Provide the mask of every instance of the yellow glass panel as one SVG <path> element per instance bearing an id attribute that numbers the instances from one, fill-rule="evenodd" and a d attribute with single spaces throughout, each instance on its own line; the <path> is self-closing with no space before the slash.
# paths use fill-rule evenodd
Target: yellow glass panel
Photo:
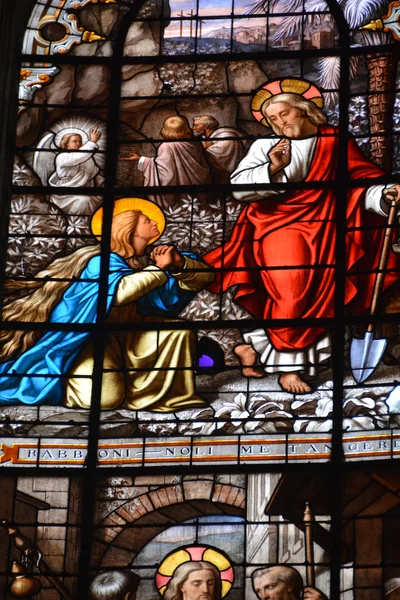
<path id="1" fill-rule="evenodd" d="M 167 576 L 172 576 L 176 568 L 183 563 L 191 560 L 189 553 L 185 550 L 180 550 L 175 552 L 166 558 L 161 565 L 159 569 L 159 574 Z"/>
<path id="2" fill-rule="evenodd" d="M 230 562 L 220 553 L 212 549 L 207 549 L 203 556 L 203 560 L 211 563 L 218 567 L 219 571 L 223 571 L 227 569 L 231 566 Z"/>
<path id="3" fill-rule="evenodd" d="M 227 594 L 230 590 L 232 586 L 232 583 L 227 581 L 222 581 L 221 594 L 221 596 L 222 598 L 227 595 Z"/>

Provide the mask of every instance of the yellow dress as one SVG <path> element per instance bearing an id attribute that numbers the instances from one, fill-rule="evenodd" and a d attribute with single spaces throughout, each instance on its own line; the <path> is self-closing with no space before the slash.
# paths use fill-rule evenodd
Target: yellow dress
<path id="1" fill-rule="evenodd" d="M 160 412 L 168 412 L 203 406 L 208 404 L 195 393 L 193 366 L 193 356 L 196 337 L 193 331 L 182 329 L 176 331 L 173 327 L 177 320 L 170 320 L 154 317 L 141 317 L 136 311 L 136 302 L 139 298 L 165 283 L 167 279 L 165 272 L 153 265 L 120 279 L 108 321 L 116 323 L 154 323 L 154 329 L 147 331 L 114 332 L 109 334 L 106 342 L 103 369 L 101 404 L 102 409 L 125 408 L 135 410 L 148 410 Z M 73 408 L 90 408 L 92 389 L 92 377 L 94 362 L 94 351 L 93 344 L 88 344 L 78 357 L 67 380 L 65 406 Z M 209 285 L 215 277 L 204 262 L 185 256 L 185 264 L 181 272 L 174 275 L 183 290 L 198 291 Z M 157 323 L 171 323 L 171 329 L 157 329 Z"/>

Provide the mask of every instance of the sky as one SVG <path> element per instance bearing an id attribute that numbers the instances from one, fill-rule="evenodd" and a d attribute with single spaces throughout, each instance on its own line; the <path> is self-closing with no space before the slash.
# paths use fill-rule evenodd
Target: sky
<path id="1" fill-rule="evenodd" d="M 202 26 L 202 37 L 206 37 L 211 31 L 224 27 L 231 28 L 231 19 L 218 19 L 215 17 L 232 16 L 232 12 L 234 16 L 244 15 L 247 9 L 258 0 L 169 0 L 172 17 L 181 17 L 182 11 L 184 16 L 190 17 L 191 11 L 201 17 L 206 18 Z M 234 28 L 239 26 L 250 27 L 266 27 L 266 16 L 253 15 L 251 19 L 245 18 L 234 21 Z M 180 19 L 176 21 L 172 21 L 165 31 L 165 37 L 180 37 Z M 183 21 L 183 37 L 190 37 L 190 20 Z M 279 16 L 275 17 L 270 15 L 270 24 L 278 25 L 285 17 Z M 196 23 L 193 22 L 192 32 L 194 37 L 196 29 Z M 280 5 L 279 4 L 274 12 L 279 11 Z"/>
<path id="2" fill-rule="evenodd" d="M 233 9 L 234 15 L 242 15 L 252 0 L 217 0 L 198 0 L 198 14 L 202 17 L 213 17 L 227 15 L 231 15 Z M 180 16 L 181 10 L 186 17 L 192 9 L 195 16 L 197 9 L 197 0 L 170 0 L 171 14 L 172 17 Z M 231 27 L 231 21 L 227 19 L 220 19 L 216 20 L 207 20 L 203 23 L 202 30 L 202 37 L 206 36 L 210 31 L 218 29 L 222 27 Z M 180 21 L 172 21 L 165 32 L 165 37 L 178 37 L 180 34 Z M 266 26 L 265 18 L 244 19 L 240 24 L 247 27 L 252 26 Z M 190 21 L 185 21 L 183 25 L 183 37 L 188 37 L 190 34 Z M 193 31 L 195 31 L 195 24 L 193 24 Z M 234 6 L 231 5 L 234 1 Z"/>

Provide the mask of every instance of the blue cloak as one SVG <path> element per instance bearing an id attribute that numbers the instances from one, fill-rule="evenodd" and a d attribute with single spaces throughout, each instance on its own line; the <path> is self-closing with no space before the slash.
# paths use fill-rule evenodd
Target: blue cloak
<path id="1" fill-rule="evenodd" d="M 64 399 L 65 379 L 73 363 L 90 339 L 91 332 L 48 331 L 35 344 L 16 359 L 0 364 L 0 405 L 26 404 L 31 405 L 61 405 Z M 96 322 L 101 258 L 97 255 L 90 259 L 78 279 L 67 288 L 61 300 L 52 311 L 49 319 L 50 323 L 90 324 Z M 167 272 L 168 280 L 161 286 L 140 298 L 136 303 L 138 312 L 143 316 L 151 316 L 175 319 L 196 293 L 183 290 L 174 277 Z M 111 253 L 108 281 L 107 314 L 110 312 L 119 281 L 124 277 L 135 272 L 118 254 Z M 190 253 L 181 253 L 193 258 L 198 259 L 197 255 Z"/>

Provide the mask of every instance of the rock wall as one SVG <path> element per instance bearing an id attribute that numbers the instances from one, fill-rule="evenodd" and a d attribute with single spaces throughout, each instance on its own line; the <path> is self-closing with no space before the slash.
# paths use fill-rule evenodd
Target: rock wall
<path id="1" fill-rule="evenodd" d="M 182 114 L 190 120 L 198 114 L 212 114 L 224 125 L 235 125 L 252 135 L 265 134 L 265 129 L 255 122 L 250 113 L 250 93 L 268 78 L 263 68 L 254 61 L 233 62 L 228 60 L 221 63 L 169 63 L 159 66 L 148 64 L 125 65 L 122 70 L 121 105 L 121 122 L 132 130 L 131 139 L 159 137 L 160 125 L 165 118 L 174 114 Z M 73 114 L 79 113 L 79 106 L 86 113 L 102 120 L 107 120 L 107 108 L 110 92 L 111 70 L 104 65 L 74 65 L 62 64 L 53 82 L 37 92 L 34 98 L 34 107 L 29 108 L 19 117 L 17 129 L 17 146 L 34 146 L 39 140 L 43 131 L 59 119 L 72 112 L 68 105 L 72 103 L 77 106 Z M 128 8 L 115 5 L 95 4 L 79 12 L 80 24 L 89 31 L 95 31 L 105 37 L 106 41 L 77 45 L 70 52 L 76 56 L 112 56 L 114 43 L 125 26 L 124 19 Z M 168 25 L 169 4 L 160 0 L 149 0 L 142 5 L 136 18 L 154 18 L 163 17 L 163 21 L 144 21 L 136 20 L 128 27 L 124 45 L 124 57 L 159 56 L 162 42 L 162 26 Z M 217 93 L 226 94 L 232 93 L 232 97 L 214 97 Z M 235 98 L 235 94 L 246 94 Z"/>

